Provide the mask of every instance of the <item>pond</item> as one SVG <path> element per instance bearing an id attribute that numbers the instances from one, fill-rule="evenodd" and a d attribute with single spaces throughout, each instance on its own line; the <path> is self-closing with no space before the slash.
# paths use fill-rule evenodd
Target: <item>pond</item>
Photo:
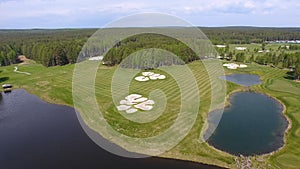
<path id="1" fill-rule="evenodd" d="M 250 92 L 236 92 L 230 98 L 230 106 L 225 108 L 221 119 L 218 125 L 213 123 L 217 122 L 214 118 L 220 111 L 216 111 L 209 113 L 208 121 L 209 123 L 209 128 L 214 125 L 218 127 L 208 139 L 207 142 L 216 148 L 230 153 L 236 155 L 257 155 L 269 153 L 282 147 L 284 143 L 284 133 L 288 126 L 288 120 L 282 115 L 283 107 L 277 100 L 262 94 Z"/>
<path id="2" fill-rule="evenodd" d="M 203 168 L 211 169 L 219 167 L 205 165 L 191 162 L 177 160 L 157 158 L 154 157 L 142 159 L 132 159 L 120 157 L 112 154 L 98 147 L 86 134 L 81 127 L 73 108 L 64 106 L 46 103 L 35 96 L 27 93 L 25 90 L 14 90 L 10 93 L 2 93 L 0 96 L 0 162 L 1 168 L 10 169 L 38 168 L 47 169 L 58 169 L 62 168 L 67 169 L 98 168 L 137 169 L 143 168 L 146 169 L 162 169 L 169 168 L 180 169 L 187 168 L 196 169 Z M 106 140 L 102 138 L 108 144 L 113 144 Z"/>
<path id="3" fill-rule="evenodd" d="M 259 76 L 258 75 L 248 74 L 231 74 L 229 75 L 219 77 L 221 78 L 221 79 L 229 81 L 243 86 L 250 86 L 260 84 L 263 82 L 261 81 Z"/>

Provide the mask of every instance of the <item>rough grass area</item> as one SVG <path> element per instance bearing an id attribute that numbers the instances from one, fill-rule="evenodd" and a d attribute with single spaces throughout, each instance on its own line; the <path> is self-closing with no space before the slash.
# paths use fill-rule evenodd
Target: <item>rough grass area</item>
<path id="1" fill-rule="evenodd" d="M 286 135 L 286 144 L 283 149 L 273 154 L 264 156 L 254 157 L 252 159 L 254 166 L 267 166 L 271 168 L 299 168 L 300 164 L 300 130 L 299 126 L 300 122 L 300 84 L 284 78 L 286 74 L 286 70 L 284 70 L 251 64 L 248 68 L 236 70 L 230 70 L 226 69 L 226 73 L 250 73 L 260 75 L 263 82 L 262 84 L 251 87 L 251 90 L 268 94 L 276 98 L 286 105 L 287 110 L 286 114 L 292 122 L 292 127 Z M 150 91 L 158 88 L 165 92 L 166 96 L 169 101 L 165 113 L 152 123 L 147 123 L 143 124 L 135 123 L 123 118 L 117 111 L 112 102 L 111 95 L 111 80 L 116 67 L 110 67 L 100 66 L 96 78 L 96 95 L 100 110 L 106 110 L 104 116 L 113 127 L 124 134 L 141 137 L 147 137 L 159 134 L 173 124 L 177 116 L 178 105 L 180 105 L 180 96 L 178 92 L 178 87 L 173 79 L 165 73 L 168 78 L 162 81 L 151 81 L 141 84 L 133 80 L 129 90 L 133 92 L 137 92 L 148 97 Z M 29 65 L 19 65 L 19 70 L 31 73 L 30 76 L 13 72 L 14 66 L 0 67 L 0 71 L 1 85 L 5 83 L 10 83 L 14 85 L 14 88 L 23 88 L 49 102 L 73 106 L 72 91 L 72 77 L 74 65 L 59 66 L 47 68 L 37 64 L 31 64 Z M 164 157 L 187 160 L 216 165 L 232 168 L 236 167 L 234 157 L 226 153 L 216 150 L 205 143 L 199 143 L 199 139 L 200 133 L 207 116 L 210 104 L 211 88 L 206 71 L 199 60 L 188 65 L 194 74 L 199 88 L 201 104 L 195 124 L 186 138 L 179 143 L 176 147 L 162 155 Z M 227 94 L 233 91 L 240 90 L 246 90 L 245 88 L 229 82 L 227 84 Z M 155 72 L 160 73 L 160 70 L 154 70 Z"/>

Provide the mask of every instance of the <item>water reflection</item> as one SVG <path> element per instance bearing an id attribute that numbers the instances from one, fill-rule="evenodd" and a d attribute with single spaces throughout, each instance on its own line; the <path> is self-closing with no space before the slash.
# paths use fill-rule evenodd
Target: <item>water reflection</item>
<path id="1" fill-rule="evenodd" d="M 167 168 L 178 169 L 196 169 L 203 168 L 212 169 L 218 167 L 183 161 L 157 158 L 135 159 L 130 159 L 117 156 L 106 151 L 97 146 L 86 134 L 81 127 L 76 116 L 74 109 L 69 107 L 45 103 L 35 96 L 29 94 L 23 90 L 14 90 L 9 94 L 2 94 L 3 97 L 0 103 L 0 168 L 7 169 L 41 168 L 44 169 L 81 169 L 85 168 L 92 169 L 108 169 L 112 168 L 121 169 L 163 169 Z"/>

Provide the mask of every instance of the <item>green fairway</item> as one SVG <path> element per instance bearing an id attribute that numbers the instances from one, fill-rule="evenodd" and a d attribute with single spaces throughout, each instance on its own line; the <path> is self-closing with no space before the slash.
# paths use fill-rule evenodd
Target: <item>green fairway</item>
<path id="1" fill-rule="evenodd" d="M 153 81 L 143 82 L 131 81 L 129 91 L 131 93 L 139 93 L 146 97 L 157 97 L 155 95 L 151 96 L 151 91 L 158 89 L 164 92 L 168 102 L 165 110 L 162 115 L 150 123 L 139 123 L 133 122 L 123 117 L 117 110 L 112 100 L 111 83 L 115 71 L 118 66 L 110 67 L 100 65 L 97 71 L 95 82 L 95 92 L 98 105 L 104 117 L 113 128 L 123 134 L 135 137 L 149 137 L 157 135 L 169 128 L 175 121 L 178 116 L 176 112 L 180 111 L 181 97 L 178 85 L 173 77 L 169 74 L 162 70 L 152 70 L 156 73 L 166 74 L 167 78 L 161 81 Z M 251 87 L 251 90 L 268 94 L 276 98 L 286 106 L 286 114 L 292 122 L 292 127 L 287 134 L 286 140 L 286 144 L 280 151 L 269 155 L 251 158 L 254 166 L 266 166 L 271 165 L 273 169 L 277 167 L 286 168 L 298 168 L 300 165 L 300 130 L 299 126 L 300 122 L 300 107 L 299 103 L 300 97 L 300 84 L 284 78 L 287 71 L 280 69 L 256 65 L 258 64 L 249 64 L 248 68 L 235 70 L 226 69 L 226 73 L 249 73 L 261 76 L 262 84 Z M 215 149 L 211 147 L 206 143 L 200 143 L 199 138 L 208 113 L 211 102 L 211 87 L 207 72 L 200 61 L 195 61 L 188 64 L 196 80 L 199 89 L 200 97 L 200 105 L 198 114 L 194 125 L 186 137 L 175 147 L 162 155 L 164 157 L 181 159 L 222 166 L 224 167 L 235 168 L 235 157 L 227 153 Z M 32 73 L 31 75 L 21 74 L 13 72 L 15 66 L 0 67 L 1 84 L 8 83 L 13 84 L 15 88 L 23 88 L 49 102 L 73 106 L 72 89 L 72 78 L 74 65 L 58 66 L 47 68 L 38 64 L 18 65 L 19 71 Z M 247 89 L 227 81 L 227 94 L 239 90 L 245 90 Z M 83 119 L 88 123 L 92 120 L 83 115 Z M 90 126 L 93 130 L 97 130 L 97 125 Z M 186 83 L 185 88 L 191 88 L 190 83 Z M 220 92 L 224 88 L 218 88 Z M 177 76 L 181 76 L 180 71 Z M 86 78 L 82 76 L 82 81 Z"/>

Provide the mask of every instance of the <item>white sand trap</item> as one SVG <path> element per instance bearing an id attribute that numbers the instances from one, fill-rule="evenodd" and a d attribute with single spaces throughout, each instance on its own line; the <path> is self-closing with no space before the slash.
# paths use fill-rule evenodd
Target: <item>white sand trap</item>
<path id="1" fill-rule="evenodd" d="M 165 76 L 164 75 L 158 74 L 154 74 L 148 77 L 152 80 L 156 80 L 161 78 L 159 77 L 162 77 L 161 79 L 165 79 Z M 164 78 L 163 77 L 164 76 Z"/>
<path id="2" fill-rule="evenodd" d="M 143 95 L 135 94 L 131 94 L 129 95 L 124 98 L 130 101 L 131 100 L 133 100 L 139 98 L 143 97 L 141 96 Z"/>
<path id="3" fill-rule="evenodd" d="M 130 114 L 133 113 L 137 112 L 138 110 L 139 109 L 132 108 L 127 110 L 126 109 L 126 113 Z"/>
<path id="4" fill-rule="evenodd" d="M 148 79 L 150 78 L 143 76 L 137 76 L 139 77 L 135 77 L 135 80 L 142 82 L 150 80 Z"/>
<path id="5" fill-rule="evenodd" d="M 129 105 L 129 106 L 133 104 L 133 103 L 127 100 L 121 100 L 120 103 L 122 105 Z"/>
<path id="6" fill-rule="evenodd" d="M 155 72 L 142 72 L 142 75 L 144 76 L 139 76 L 135 77 L 135 80 L 142 82 L 150 80 L 155 80 L 159 79 L 161 80 L 166 79 L 166 76 L 165 75 L 157 74 L 153 73 Z"/>
<path id="7" fill-rule="evenodd" d="M 135 94 L 131 94 L 127 96 L 126 95 L 125 100 L 120 100 L 120 106 L 117 106 L 117 109 L 120 111 L 125 111 L 129 114 L 134 113 L 138 111 L 138 109 L 146 111 L 149 110 L 150 110 L 154 107 L 152 106 L 155 102 L 152 100 L 148 100 L 148 98 L 144 97 L 141 96 L 143 95 Z"/>
<path id="8" fill-rule="evenodd" d="M 157 80 L 159 78 L 155 76 L 153 76 L 148 77 L 152 80 Z"/>
<path id="9" fill-rule="evenodd" d="M 91 57 L 87 60 L 94 61 L 99 61 L 103 60 L 104 57 L 102 56 L 93 56 L 95 57 Z"/>
<path id="10" fill-rule="evenodd" d="M 142 75 L 145 76 L 150 76 L 154 74 L 153 72 L 142 72 Z"/>
<path id="11" fill-rule="evenodd" d="M 240 67 L 240 65 L 234 63 L 230 63 L 228 64 L 223 64 L 223 66 L 228 68 L 229 69 L 236 69 Z"/>
<path id="12" fill-rule="evenodd" d="M 152 100 L 148 100 L 142 103 L 149 104 L 154 104 L 156 103 Z"/>
<path id="13" fill-rule="evenodd" d="M 225 48 L 227 46 L 225 45 L 216 45 L 216 47 L 221 48 Z"/>
<path id="14" fill-rule="evenodd" d="M 159 77 L 161 75 L 159 74 L 154 74 L 150 76 L 156 77 Z"/>
<path id="15" fill-rule="evenodd" d="M 117 106 L 117 108 L 119 111 L 123 111 L 128 109 L 132 107 L 131 106 L 123 105 L 119 105 L 121 106 Z"/>
<path id="16" fill-rule="evenodd" d="M 161 75 L 157 77 L 159 78 L 158 79 L 162 80 L 166 78 L 166 76 L 165 75 Z"/>
<path id="17" fill-rule="evenodd" d="M 237 67 L 235 66 L 229 66 L 226 68 L 231 69 L 237 69 Z"/>
<path id="18" fill-rule="evenodd" d="M 243 68 L 249 67 L 248 66 L 244 64 L 240 64 L 241 65 L 238 67 Z"/>
<path id="19" fill-rule="evenodd" d="M 145 111 L 147 110 L 151 110 L 153 107 L 153 106 L 145 104 L 146 103 L 139 103 L 141 104 L 134 105 L 134 107 Z"/>
<path id="20" fill-rule="evenodd" d="M 148 98 L 143 97 L 141 98 L 135 99 L 130 102 L 137 103 L 143 102 L 148 100 Z"/>

